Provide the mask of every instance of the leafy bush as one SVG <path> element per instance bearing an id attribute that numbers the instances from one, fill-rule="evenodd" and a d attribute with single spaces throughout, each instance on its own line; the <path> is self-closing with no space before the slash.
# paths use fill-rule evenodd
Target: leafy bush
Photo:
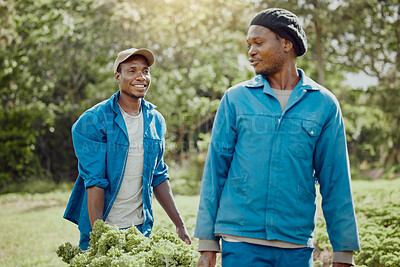
<path id="1" fill-rule="evenodd" d="M 204 165 L 206 153 L 195 155 L 189 155 L 189 160 L 186 161 L 179 165 L 172 165 L 169 172 L 171 179 L 171 184 L 172 190 L 174 194 L 185 195 L 197 195 L 200 193 L 201 181 Z"/>
<path id="2" fill-rule="evenodd" d="M 46 111 L 39 107 L 32 106 L 28 107 L 24 106 L 24 107 L 8 110 L 4 108 L 0 108 L 0 122 L 2 126 L 0 133 L 0 160 L 2 164 L 0 164 L 0 187 L 5 188 L 9 183 L 14 182 L 22 183 L 27 181 L 31 177 L 39 176 L 42 172 L 42 169 L 40 165 L 39 159 L 35 153 L 37 140 L 42 126 L 43 126 Z"/>
<path id="3" fill-rule="evenodd" d="M 378 209 L 369 205 L 361 206 L 360 209 L 365 217 L 359 220 L 360 237 L 362 246 L 362 250 L 356 255 L 356 263 L 361 264 L 365 264 L 368 266 L 400 266 L 400 203 L 389 202 Z"/>
<path id="4" fill-rule="evenodd" d="M 145 237 L 134 227 L 124 230 L 120 230 L 114 227 L 107 225 L 102 220 L 97 220 L 90 235 L 91 239 L 89 249 L 84 252 L 77 247 L 72 245 L 68 242 L 58 247 L 57 254 L 65 262 L 71 266 L 77 267 L 84 266 L 194 266 L 197 261 L 199 255 L 193 245 L 187 245 L 173 233 L 165 229 L 159 229 L 148 238 Z"/>
<path id="5" fill-rule="evenodd" d="M 356 266 L 381 267 L 388 266 L 395 267 L 400 265 L 400 188 L 400 179 L 391 181 L 367 182 L 361 182 L 357 183 L 357 187 L 354 187 L 354 199 L 361 245 L 361 251 L 355 252 L 355 260 Z M 322 260 L 326 263 L 332 258 L 332 250 L 326 230 L 325 226 L 325 222 L 321 216 L 317 221 L 317 227 L 315 233 L 315 259 Z"/>

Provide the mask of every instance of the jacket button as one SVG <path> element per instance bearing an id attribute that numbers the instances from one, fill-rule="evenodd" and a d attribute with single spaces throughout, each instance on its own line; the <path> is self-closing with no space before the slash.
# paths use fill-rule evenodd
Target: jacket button
<path id="1" fill-rule="evenodd" d="M 311 134 L 312 135 L 314 135 L 314 131 L 312 129 Z"/>

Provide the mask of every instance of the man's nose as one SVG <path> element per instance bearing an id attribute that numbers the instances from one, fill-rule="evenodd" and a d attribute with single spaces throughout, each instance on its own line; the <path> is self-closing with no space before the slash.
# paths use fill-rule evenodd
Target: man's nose
<path id="1" fill-rule="evenodd" d="M 137 77 L 136 76 L 136 80 L 144 81 L 145 79 L 144 74 L 143 73 L 139 73 Z"/>
<path id="2" fill-rule="evenodd" d="M 253 46 L 250 46 L 248 51 L 248 55 L 250 56 L 254 56 L 256 53 L 255 48 L 254 50 Z"/>

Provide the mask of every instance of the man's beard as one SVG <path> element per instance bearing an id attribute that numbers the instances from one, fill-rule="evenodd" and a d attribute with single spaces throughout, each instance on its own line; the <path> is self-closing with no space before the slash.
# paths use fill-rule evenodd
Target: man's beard
<path id="1" fill-rule="evenodd" d="M 284 64 L 286 60 L 284 55 L 282 51 L 277 51 L 275 54 L 266 59 L 262 60 L 260 63 L 264 64 L 263 69 L 254 72 L 258 75 L 260 74 L 265 77 L 271 76 L 283 70 Z"/>
<path id="2" fill-rule="evenodd" d="M 131 94 L 130 97 L 135 99 L 139 99 L 144 98 L 145 94 L 144 93 L 143 97 L 139 97 L 133 94 Z"/>
<path id="3" fill-rule="evenodd" d="M 276 66 L 273 68 L 271 68 L 258 71 L 255 71 L 256 75 L 261 75 L 265 77 L 267 77 L 277 73 L 282 69 L 281 66 Z"/>
<path id="4" fill-rule="evenodd" d="M 131 97 L 135 99 L 140 99 L 140 97 L 136 97 L 138 96 L 132 94 Z"/>
<path id="5" fill-rule="evenodd" d="M 270 72 L 265 70 L 263 71 L 258 71 L 254 72 L 257 74 L 255 75 L 261 75 L 265 77 L 268 77 L 270 74 Z"/>

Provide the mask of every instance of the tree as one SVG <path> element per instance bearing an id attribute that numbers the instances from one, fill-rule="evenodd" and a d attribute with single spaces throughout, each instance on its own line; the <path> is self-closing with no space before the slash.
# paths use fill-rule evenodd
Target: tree
<path id="1" fill-rule="evenodd" d="M 368 154 L 374 156 L 379 166 L 400 164 L 400 136 L 398 135 L 400 122 L 400 71 L 400 18 L 399 14 L 400 6 L 398 0 L 358 0 L 356 1 L 344 1 L 339 9 L 343 15 L 341 19 L 346 27 L 343 29 L 343 33 L 337 36 L 340 55 L 335 62 L 355 72 L 361 71 L 377 79 L 380 85 L 371 87 L 363 94 L 366 99 L 361 107 L 366 110 L 362 117 L 354 119 L 353 123 L 362 134 L 353 139 L 357 146 L 365 147 L 368 149 L 361 149 Z M 375 128 L 379 126 L 378 132 L 372 135 L 368 134 L 373 123 Z M 372 157 L 367 157 L 371 164 L 375 163 Z M 377 112 L 382 114 L 378 117 L 374 116 Z M 352 10 L 357 10 L 356 17 Z M 372 121 L 367 120 L 368 116 Z"/>
<path id="2" fill-rule="evenodd" d="M 100 80 L 104 67 L 109 61 L 110 40 L 114 40 L 112 29 L 108 29 L 107 16 L 111 10 L 100 3 L 92 0 L 77 1 L 35 0 L 1 2 L 1 13 L 5 14 L 2 25 L 0 53 L 1 60 L 0 81 L 1 98 L 0 121 L 4 127 L 0 136 L 1 140 L 0 156 L 2 162 L 0 184 L 4 186 L 9 181 L 18 181 L 45 174 L 57 180 L 76 172 L 70 132 L 70 128 L 73 122 L 86 106 L 96 100 L 98 93 L 93 95 L 93 85 L 96 85 L 96 90 L 105 90 L 107 84 Z M 88 101 L 87 94 L 92 94 Z"/>
<path id="3" fill-rule="evenodd" d="M 219 101 L 226 89 L 238 81 L 244 81 L 249 75 L 249 71 L 246 67 L 247 62 L 246 47 L 246 38 L 249 16 L 245 1 L 231 0 L 228 5 L 225 1 L 204 0 L 198 1 L 191 0 L 187 1 L 177 0 L 164 2 L 154 0 L 132 4 L 138 9 L 128 9 L 128 3 L 123 1 L 118 4 L 117 10 L 124 10 L 121 14 L 117 13 L 122 22 L 119 30 L 125 38 L 121 40 L 125 48 L 130 46 L 147 47 L 155 51 L 157 62 L 152 68 L 152 86 L 147 97 L 151 101 L 159 106 L 158 108 L 166 118 L 168 131 L 167 138 L 168 152 L 171 159 L 180 161 L 189 152 L 197 153 L 200 149 L 197 145 L 200 133 L 209 133 Z"/>

